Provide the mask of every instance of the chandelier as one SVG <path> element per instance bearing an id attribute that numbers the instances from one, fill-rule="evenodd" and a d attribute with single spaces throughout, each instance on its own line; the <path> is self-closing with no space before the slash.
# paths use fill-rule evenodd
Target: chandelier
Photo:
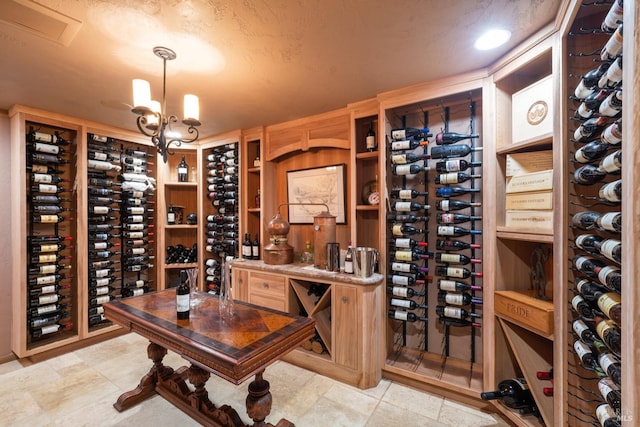
<path id="1" fill-rule="evenodd" d="M 171 49 L 164 47 L 153 47 L 154 54 L 163 60 L 163 76 L 162 103 L 151 98 L 149 81 L 138 79 L 133 79 L 133 105 L 132 112 L 138 115 L 136 123 L 140 132 L 150 138 L 159 154 L 163 156 L 163 160 L 166 164 L 168 154 L 175 154 L 168 148 L 172 145 L 178 147 L 183 143 L 193 143 L 200 136 L 196 126 L 200 126 L 198 96 L 190 94 L 184 95 L 184 116 L 182 123 L 188 127 L 187 131 L 191 138 L 183 138 L 181 134 L 172 130 L 172 124 L 178 122 L 178 118 L 174 115 L 166 115 L 166 65 L 168 60 L 176 59 L 176 53 Z"/>

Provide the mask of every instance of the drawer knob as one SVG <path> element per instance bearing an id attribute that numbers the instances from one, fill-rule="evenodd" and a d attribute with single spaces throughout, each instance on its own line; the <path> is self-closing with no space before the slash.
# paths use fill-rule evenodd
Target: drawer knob
<path id="1" fill-rule="evenodd" d="M 343 303 L 347 303 L 348 302 L 348 298 L 346 296 L 342 296 L 341 300 Z"/>
<path id="2" fill-rule="evenodd" d="M 263 288 L 269 288 L 269 284 L 267 282 L 263 282 Z"/>

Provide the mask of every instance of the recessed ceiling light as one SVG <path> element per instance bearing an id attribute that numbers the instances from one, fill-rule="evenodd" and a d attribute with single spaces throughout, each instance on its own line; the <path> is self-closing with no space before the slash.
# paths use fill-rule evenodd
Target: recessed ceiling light
<path id="1" fill-rule="evenodd" d="M 507 42 L 511 36 L 511 32 L 507 30 L 495 29 L 486 32 L 475 41 L 474 47 L 479 50 L 487 50 L 495 48 Z"/>

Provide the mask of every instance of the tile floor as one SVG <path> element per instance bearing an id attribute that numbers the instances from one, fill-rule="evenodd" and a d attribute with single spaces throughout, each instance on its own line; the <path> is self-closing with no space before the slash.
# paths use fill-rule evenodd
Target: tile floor
<path id="1" fill-rule="evenodd" d="M 151 365 L 146 355 L 147 341 L 136 334 L 129 334 L 61 356 L 24 367 L 16 360 L 0 365 L 0 426 L 62 426 L 66 427 L 93 426 L 197 426 L 197 423 L 159 396 L 153 397 L 120 414 L 112 406 L 120 394 L 135 387 Z M 373 389 L 360 390 L 284 362 L 277 362 L 266 370 L 265 379 L 270 381 L 274 405 L 268 421 L 274 424 L 283 417 L 301 427 L 359 427 L 414 426 L 418 427 L 445 426 L 508 426 L 499 417 L 440 397 L 385 380 Z M 228 404 L 236 408 L 245 423 L 251 422 L 244 410 L 248 381 L 237 387 L 212 375 L 207 385 L 211 400 L 217 405 Z M 170 352 L 164 359 L 166 365 L 176 368 L 186 363 L 178 356 Z"/>

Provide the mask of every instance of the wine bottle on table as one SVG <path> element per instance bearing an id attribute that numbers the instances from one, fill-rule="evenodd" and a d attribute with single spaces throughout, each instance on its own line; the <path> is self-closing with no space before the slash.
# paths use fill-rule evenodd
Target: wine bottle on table
<path id="1" fill-rule="evenodd" d="M 180 270 L 180 282 L 176 290 L 176 304 L 177 318 L 180 320 L 184 320 L 189 319 L 190 309 L 190 289 L 187 283 L 187 275 L 185 270 Z"/>

